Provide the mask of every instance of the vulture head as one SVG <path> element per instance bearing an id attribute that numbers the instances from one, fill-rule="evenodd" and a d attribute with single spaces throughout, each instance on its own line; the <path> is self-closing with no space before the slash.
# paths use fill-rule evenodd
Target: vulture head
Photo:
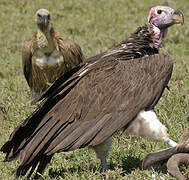
<path id="1" fill-rule="evenodd" d="M 148 26 L 149 30 L 153 33 L 154 37 L 154 44 L 155 48 L 159 48 L 161 44 L 163 39 L 166 35 L 169 27 L 173 25 L 174 24 L 183 24 L 184 22 L 184 17 L 182 13 L 178 10 L 175 10 L 169 7 L 165 6 L 154 6 L 156 7 L 152 7 L 149 13 L 148 20 Z"/>
<path id="2" fill-rule="evenodd" d="M 36 23 L 39 28 L 42 32 L 48 31 L 50 23 L 50 14 L 48 10 L 44 9 L 39 9 L 36 13 L 35 17 Z"/>

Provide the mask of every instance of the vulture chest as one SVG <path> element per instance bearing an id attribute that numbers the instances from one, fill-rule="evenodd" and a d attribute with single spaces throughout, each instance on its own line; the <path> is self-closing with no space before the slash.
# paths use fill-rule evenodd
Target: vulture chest
<path id="1" fill-rule="evenodd" d="M 48 66 L 49 67 L 54 66 L 63 62 L 63 57 L 59 51 L 55 50 L 51 53 L 45 53 L 39 50 L 36 50 L 36 52 L 34 52 L 32 59 L 32 63 L 36 65 L 37 66 L 41 67 L 41 69 L 42 69 Z"/>
<path id="2" fill-rule="evenodd" d="M 31 78 L 32 86 L 35 92 L 37 92 L 41 93 L 41 90 L 43 90 L 50 86 L 56 79 L 62 75 L 65 69 L 64 64 L 64 59 L 62 55 L 59 51 L 55 50 L 50 54 L 42 52 L 43 51 L 37 50 L 36 50 L 33 55 L 32 58 L 32 76 Z"/>

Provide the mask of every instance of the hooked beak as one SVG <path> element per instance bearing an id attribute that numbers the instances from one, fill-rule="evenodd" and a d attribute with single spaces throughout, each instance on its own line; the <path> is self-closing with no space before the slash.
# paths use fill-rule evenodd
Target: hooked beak
<path id="1" fill-rule="evenodd" d="M 43 16 L 42 19 L 42 24 L 46 27 L 47 27 L 49 22 L 48 23 L 48 19 L 47 16 Z"/>
<path id="2" fill-rule="evenodd" d="M 177 10 L 173 13 L 173 23 L 175 24 L 179 24 L 183 25 L 184 23 L 184 16 L 181 11 Z"/>

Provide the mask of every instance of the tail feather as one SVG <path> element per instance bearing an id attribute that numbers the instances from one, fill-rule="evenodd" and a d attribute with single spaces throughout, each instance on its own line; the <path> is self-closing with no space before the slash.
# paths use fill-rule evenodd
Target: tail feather
<path id="1" fill-rule="evenodd" d="M 55 122 L 51 121 L 45 126 L 43 126 L 37 134 L 31 139 L 25 144 L 27 144 L 23 150 L 21 151 L 20 156 L 20 163 L 22 164 L 26 164 L 30 162 L 33 158 L 39 154 L 39 153 L 43 148 L 46 143 L 48 143 L 48 142 L 57 130 L 58 127 L 56 126 L 60 126 L 59 123 L 59 121 Z"/>
<path id="2" fill-rule="evenodd" d="M 70 86 L 64 90 L 62 94 L 51 98 L 47 99 L 47 101 L 43 101 L 35 111 L 19 126 L 18 126 L 10 136 L 9 140 L 1 147 L 1 151 L 6 153 L 5 161 L 11 161 L 19 155 L 21 164 L 17 171 L 17 176 L 25 175 L 31 167 L 30 176 L 38 165 L 38 172 L 41 172 L 45 167 L 47 163 L 51 158 L 47 162 L 47 158 L 45 156 L 49 157 L 53 155 L 53 153 L 47 155 L 45 152 L 50 144 L 57 135 L 59 131 L 65 128 L 69 122 L 68 120 L 67 123 L 61 122 L 57 119 L 55 119 L 48 115 L 48 114 L 56 103 L 61 99 L 65 97 L 68 92 L 77 84 L 79 80 L 75 80 L 77 81 L 70 82 Z M 44 162 L 40 160 L 43 156 L 45 157 Z M 68 117 L 70 116 L 68 113 Z"/>
<path id="3" fill-rule="evenodd" d="M 0 151 L 6 153 L 5 161 L 10 161 L 17 157 L 17 156 L 26 144 L 26 143 L 31 137 L 36 130 L 41 121 L 41 120 L 44 115 L 44 114 L 48 112 L 50 108 L 50 106 L 48 107 L 46 106 L 45 108 L 41 107 L 43 108 L 38 107 L 38 109 L 27 118 L 21 125 L 16 128 L 10 136 L 9 140 L 1 147 Z"/>
<path id="4" fill-rule="evenodd" d="M 43 156 L 42 157 L 39 164 L 37 171 L 38 173 L 42 174 L 47 166 L 50 162 L 53 156 L 54 155 L 46 156 L 45 155 Z"/>
<path id="5" fill-rule="evenodd" d="M 53 97 L 49 98 L 45 101 L 42 102 L 38 107 L 22 124 L 16 128 L 10 136 L 9 140 L 1 147 L 0 151 L 1 151 L 6 154 L 5 161 L 10 161 L 16 158 L 20 152 L 27 144 L 39 131 L 42 127 L 43 126 L 47 123 L 48 119 L 44 120 L 44 116 L 51 110 L 55 104 L 65 97 L 71 90 L 77 84 L 81 78 L 82 77 L 74 79 L 72 80 L 74 81 L 68 81 L 67 87 L 65 89 L 65 86 L 61 87 L 62 92 L 61 95 L 54 95 Z"/>
<path id="6" fill-rule="evenodd" d="M 54 155 L 48 155 L 50 156 L 44 155 L 40 156 L 36 156 L 35 159 L 32 160 L 29 164 L 25 165 L 20 165 L 18 169 L 17 168 L 16 177 L 27 175 L 25 174 L 28 172 L 29 168 L 30 170 L 27 176 L 28 178 L 32 175 L 36 168 L 37 166 L 37 170 L 36 173 L 38 173 L 42 174 L 47 166 L 50 162 L 53 156 Z"/>

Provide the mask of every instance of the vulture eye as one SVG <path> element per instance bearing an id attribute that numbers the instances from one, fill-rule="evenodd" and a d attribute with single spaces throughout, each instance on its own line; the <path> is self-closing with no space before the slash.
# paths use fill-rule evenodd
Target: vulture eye
<path id="1" fill-rule="evenodd" d="M 48 20 L 50 20 L 50 15 L 47 16 Z"/>
<path id="2" fill-rule="evenodd" d="M 158 10 L 157 13 L 158 14 L 160 15 L 162 12 L 162 10 Z"/>
<path id="3" fill-rule="evenodd" d="M 41 18 L 42 16 L 39 14 L 36 15 Z"/>

